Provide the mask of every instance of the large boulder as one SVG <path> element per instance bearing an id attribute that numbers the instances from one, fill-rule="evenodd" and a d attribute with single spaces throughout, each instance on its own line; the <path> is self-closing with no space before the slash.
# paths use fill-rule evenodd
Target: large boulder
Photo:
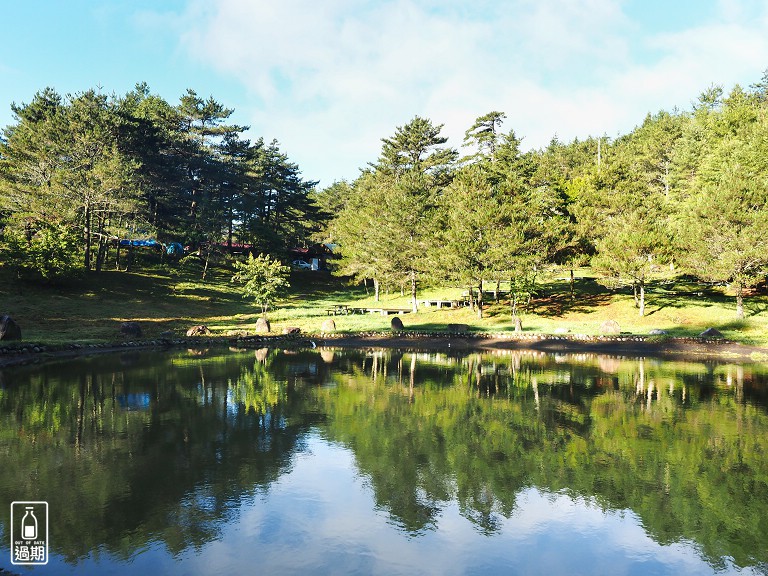
<path id="1" fill-rule="evenodd" d="M 709 328 L 698 335 L 703 338 L 716 339 L 723 339 L 724 335 L 718 330 L 714 328 Z"/>
<path id="2" fill-rule="evenodd" d="M 261 317 L 257 319 L 255 329 L 257 333 L 267 333 L 271 332 L 271 327 L 270 322 L 265 318 Z"/>
<path id="3" fill-rule="evenodd" d="M 142 330 L 140 326 L 137 322 L 131 321 L 121 323 L 120 328 L 120 333 L 124 336 L 130 338 L 140 338 L 142 335 Z"/>
<path id="4" fill-rule="evenodd" d="M 282 334 L 286 335 L 295 334 L 299 334 L 302 330 L 298 327 L 284 327 L 282 330 Z"/>
<path id="5" fill-rule="evenodd" d="M 402 320 L 399 316 L 394 316 L 391 321 L 391 329 L 394 331 L 400 331 L 404 330 L 404 326 Z"/>
<path id="6" fill-rule="evenodd" d="M 336 331 L 336 325 L 334 319 L 330 318 L 324 320 L 321 325 L 320 329 L 322 333 L 331 333 Z"/>
<path id="7" fill-rule="evenodd" d="M 621 333 L 620 326 L 618 322 L 614 320 L 607 320 L 601 324 L 600 329 L 600 333 L 604 335 L 618 335 Z"/>
<path id="8" fill-rule="evenodd" d="M 207 336 L 213 334 L 208 327 L 204 325 L 198 325 L 194 326 L 187 330 L 186 335 L 188 337 L 203 336 Z"/>
<path id="9" fill-rule="evenodd" d="M 22 338 L 21 330 L 17 323 L 8 315 L 3 315 L 0 319 L 0 340 L 21 340 Z"/>

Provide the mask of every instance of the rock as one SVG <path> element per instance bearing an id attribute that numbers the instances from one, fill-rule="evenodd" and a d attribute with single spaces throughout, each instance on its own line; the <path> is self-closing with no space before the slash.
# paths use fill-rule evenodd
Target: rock
<path id="1" fill-rule="evenodd" d="M 668 332 L 664 330 L 658 329 L 653 329 L 649 331 L 649 335 L 664 335 L 668 334 Z"/>
<path id="2" fill-rule="evenodd" d="M 335 358 L 335 352 L 333 351 L 325 350 L 321 350 L 320 355 L 322 359 L 325 363 L 329 364 L 333 363 L 333 362 Z"/>
<path id="3" fill-rule="evenodd" d="M 453 324 L 453 323 L 447 325 L 447 330 L 450 332 L 465 332 L 469 331 L 469 326 L 466 324 Z"/>
<path id="4" fill-rule="evenodd" d="M 514 325 L 515 323 L 515 332 L 522 332 L 523 328 L 522 327 L 522 323 L 520 318 L 516 316 L 515 320 Z"/>
<path id="5" fill-rule="evenodd" d="M 718 330 L 714 328 L 709 328 L 699 334 L 699 337 L 706 338 L 721 339 L 725 336 Z"/>
<path id="6" fill-rule="evenodd" d="M 555 334 L 566 334 L 570 332 L 571 331 L 567 328 L 563 327 L 558 327 L 552 332 Z"/>
<path id="7" fill-rule="evenodd" d="M 22 338 L 21 330 L 17 323 L 8 315 L 3 315 L 0 319 L 0 340 L 21 340 Z"/>
<path id="8" fill-rule="evenodd" d="M 121 323 L 120 328 L 120 332 L 123 336 L 127 337 L 131 337 L 140 338 L 142 335 L 142 331 L 140 325 L 136 322 L 130 321 Z"/>
<path id="9" fill-rule="evenodd" d="M 331 318 L 324 320 L 320 329 L 322 333 L 330 333 L 336 331 L 336 326 L 335 321 Z"/>
<path id="10" fill-rule="evenodd" d="M 267 333 L 271 332 L 271 326 L 269 321 L 265 318 L 261 317 L 256 321 L 255 331 L 258 333 Z"/>
<path id="11" fill-rule="evenodd" d="M 402 321 L 400 317 L 398 316 L 394 316 L 391 321 L 391 329 L 394 331 L 400 331 L 404 330 L 404 326 Z"/>
<path id="12" fill-rule="evenodd" d="M 284 327 L 282 330 L 282 334 L 286 335 L 291 334 L 299 334 L 301 331 L 301 329 L 297 327 Z"/>
<path id="13" fill-rule="evenodd" d="M 205 325 L 198 325 L 194 326 L 187 330 L 186 335 L 188 337 L 201 336 L 205 336 L 213 334 Z"/>
<path id="14" fill-rule="evenodd" d="M 601 324 L 600 329 L 600 334 L 611 335 L 617 335 L 621 333 L 620 327 L 617 321 L 613 320 L 607 320 Z"/>

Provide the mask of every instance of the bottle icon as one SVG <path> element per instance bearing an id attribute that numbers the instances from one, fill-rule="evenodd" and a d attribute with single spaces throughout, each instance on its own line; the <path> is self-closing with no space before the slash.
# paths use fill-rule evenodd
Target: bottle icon
<path id="1" fill-rule="evenodd" d="M 38 526 L 37 519 L 34 514 L 33 507 L 25 507 L 26 512 L 22 519 L 21 526 L 22 524 L 22 538 L 25 540 L 35 540 L 37 537 Z"/>

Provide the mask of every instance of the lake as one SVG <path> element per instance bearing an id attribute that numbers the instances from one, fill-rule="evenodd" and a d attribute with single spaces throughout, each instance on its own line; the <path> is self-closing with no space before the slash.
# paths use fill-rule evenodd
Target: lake
<path id="1" fill-rule="evenodd" d="M 669 362 L 656 359 L 512 352 L 455 354 L 322 349 L 295 351 L 212 348 L 208 350 L 135 351 L 0 369 L 0 568 L 19 574 L 139 574 L 468 574 L 768 574 L 768 366 L 759 363 Z M 47 566 L 30 568 L 12 564 L 12 531 L 21 530 L 18 510 L 11 525 L 11 502 L 47 502 Z"/>

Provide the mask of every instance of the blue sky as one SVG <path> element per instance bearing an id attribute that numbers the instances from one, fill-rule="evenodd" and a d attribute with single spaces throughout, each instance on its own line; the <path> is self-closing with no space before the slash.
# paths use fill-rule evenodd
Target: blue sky
<path id="1" fill-rule="evenodd" d="M 556 134 L 561 140 L 625 133 L 641 122 L 646 113 L 675 107 L 686 110 L 703 90 L 715 83 L 729 90 L 737 83 L 747 86 L 760 80 L 768 65 L 768 0 L 400 0 L 386 1 L 360 0 L 109 0 L 26 0 L 22 3 L 8 0 L 0 5 L 4 25 L 0 55 L 0 127 L 13 122 L 9 104 L 29 101 L 37 90 L 50 86 L 64 94 L 100 87 L 104 92 L 122 94 L 143 80 L 153 92 L 175 104 L 187 87 L 235 109 L 232 122 L 251 126 L 249 138 L 278 139 L 282 149 L 301 169 L 304 177 L 328 185 L 339 178 L 354 179 L 368 162 L 376 160 L 383 139 L 418 114 L 442 125 L 451 146 L 461 147 L 463 134 L 476 117 L 495 109 L 506 113 L 505 130 L 514 129 L 526 148 L 542 148 Z"/>

